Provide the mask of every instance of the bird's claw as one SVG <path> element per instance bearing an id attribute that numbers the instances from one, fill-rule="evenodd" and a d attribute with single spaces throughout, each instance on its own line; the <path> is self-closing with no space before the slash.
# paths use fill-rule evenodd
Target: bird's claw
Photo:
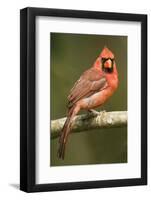
<path id="1" fill-rule="evenodd" d="M 99 116 L 97 115 L 101 115 L 101 116 L 107 112 L 105 110 L 101 111 L 100 112 L 93 109 L 89 109 L 91 110 L 88 110 L 88 116 L 87 114 L 84 118 L 84 120 L 89 119 L 95 117 Z"/>
<path id="2" fill-rule="evenodd" d="M 94 115 L 105 114 L 106 112 L 106 110 L 99 111 L 93 110 L 95 109 L 91 109 L 89 110 L 88 111 L 88 112 L 93 114 Z"/>
<path id="3" fill-rule="evenodd" d="M 94 116 L 96 116 L 100 114 L 101 113 L 95 110 L 91 109 L 87 111 Z"/>
<path id="4" fill-rule="evenodd" d="M 105 114 L 106 112 L 106 110 L 104 110 L 100 111 L 101 114 Z"/>

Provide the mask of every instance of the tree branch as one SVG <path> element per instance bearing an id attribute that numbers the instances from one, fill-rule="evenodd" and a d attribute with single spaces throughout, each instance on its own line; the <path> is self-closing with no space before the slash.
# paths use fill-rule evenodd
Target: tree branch
<path id="1" fill-rule="evenodd" d="M 96 115 L 96 114 L 94 115 L 93 113 L 80 115 L 75 116 L 74 120 L 73 121 L 72 132 L 79 132 L 94 129 L 105 128 L 109 128 L 122 127 L 127 125 L 127 111 L 121 111 L 107 112 L 103 111 Z M 62 119 L 51 120 L 51 138 L 57 138 L 62 129 L 65 122 L 66 118 L 60 118 Z"/>

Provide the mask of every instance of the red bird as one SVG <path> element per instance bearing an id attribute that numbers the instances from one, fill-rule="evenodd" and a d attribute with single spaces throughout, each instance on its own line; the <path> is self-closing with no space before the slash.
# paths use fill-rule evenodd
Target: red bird
<path id="1" fill-rule="evenodd" d="M 104 48 L 99 56 L 94 63 L 92 67 L 84 72 L 81 76 L 76 82 L 71 90 L 69 95 L 68 98 L 68 112 L 66 121 L 61 132 L 61 134 L 59 140 L 60 145 L 58 151 L 58 157 L 64 159 L 65 152 L 65 148 L 70 131 L 71 131 L 72 123 L 74 117 L 79 111 L 84 109 L 85 110 L 92 111 L 91 109 L 95 108 L 104 104 L 113 94 L 117 88 L 118 86 L 118 72 L 117 72 L 115 60 L 114 55 L 107 47 L 104 47 Z"/>

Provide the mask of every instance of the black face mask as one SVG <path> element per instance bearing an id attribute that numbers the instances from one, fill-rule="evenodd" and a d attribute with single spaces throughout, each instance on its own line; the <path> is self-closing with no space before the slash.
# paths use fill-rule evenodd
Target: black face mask
<path id="1" fill-rule="evenodd" d="M 102 63 L 102 70 L 107 73 L 112 73 L 113 71 L 113 69 L 114 59 L 108 58 L 103 58 L 101 59 Z M 104 65 L 107 60 L 111 59 L 109 60 L 111 60 L 111 68 L 106 68 Z"/>

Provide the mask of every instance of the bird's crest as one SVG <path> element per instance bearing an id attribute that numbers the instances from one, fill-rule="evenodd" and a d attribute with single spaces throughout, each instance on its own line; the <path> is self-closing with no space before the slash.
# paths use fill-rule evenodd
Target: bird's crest
<path id="1" fill-rule="evenodd" d="M 114 58 L 114 54 L 105 46 L 102 51 L 100 55 L 101 58 L 109 58 L 113 59 Z"/>

